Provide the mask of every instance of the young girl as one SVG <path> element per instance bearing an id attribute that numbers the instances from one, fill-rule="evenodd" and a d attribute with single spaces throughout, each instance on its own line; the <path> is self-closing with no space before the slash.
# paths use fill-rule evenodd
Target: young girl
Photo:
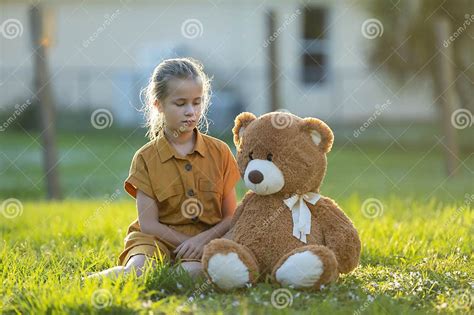
<path id="1" fill-rule="evenodd" d="M 88 277 L 115 276 L 135 270 L 139 276 L 148 262 L 155 263 L 154 257 L 161 257 L 165 260 L 173 262 L 181 261 L 181 266 L 193 276 L 201 275 L 202 269 L 200 261 L 204 246 L 213 239 L 221 237 L 229 230 L 230 222 L 236 207 L 236 198 L 235 185 L 240 178 L 237 164 L 227 144 L 215 138 L 202 134 L 197 128 L 208 123 L 205 116 L 210 98 L 210 81 L 199 62 L 190 58 L 166 59 L 155 68 L 145 92 L 145 113 L 150 141 L 135 153 L 128 177 L 125 181 L 125 190 L 135 199 L 139 217 L 129 226 L 124 249 L 119 258 L 119 266 L 94 274 Z"/>

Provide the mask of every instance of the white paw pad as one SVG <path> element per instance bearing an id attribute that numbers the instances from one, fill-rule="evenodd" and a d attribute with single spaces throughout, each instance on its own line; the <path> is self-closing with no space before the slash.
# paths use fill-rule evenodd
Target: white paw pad
<path id="1" fill-rule="evenodd" d="M 236 253 L 230 253 L 226 254 L 215 254 L 209 259 L 207 271 L 213 282 L 222 289 L 226 290 L 243 287 L 249 282 L 250 278 L 248 269 L 245 264 L 241 261 Z"/>
<path id="2" fill-rule="evenodd" d="M 278 268 L 275 275 L 277 280 L 280 284 L 288 286 L 292 285 L 297 288 L 300 287 L 312 287 L 319 279 L 324 270 L 323 264 L 318 256 L 310 251 L 305 251 L 294 254 L 287 258 L 285 262 Z"/>

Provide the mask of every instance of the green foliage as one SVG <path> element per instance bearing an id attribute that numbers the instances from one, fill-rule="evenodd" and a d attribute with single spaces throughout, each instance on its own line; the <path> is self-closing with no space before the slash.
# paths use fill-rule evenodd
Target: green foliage
<path id="1" fill-rule="evenodd" d="M 374 68 L 388 71 L 401 84 L 409 80 L 413 83 L 412 78 L 414 74 L 418 76 L 424 74 L 431 75 L 432 66 L 435 62 L 434 58 L 442 44 L 436 42 L 434 32 L 434 24 L 438 16 L 446 17 L 453 33 L 466 22 L 466 15 L 473 15 L 473 5 L 471 0 L 455 0 L 451 1 L 437 0 L 421 0 L 417 1 L 409 0 L 393 1 L 389 2 L 373 0 L 366 0 L 365 4 L 370 16 L 381 21 L 384 29 L 382 36 L 376 38 L 368 44 L 373 44 L 371 52 L 371 62 Z M 463 34 L 451 43 L 454 51 L 453 61 L 456 65 L 455 69 L 457 72 L 456 77 L 462 72 L 473 81 L 474 75 L 474 69 L 470 69 L 471 61 L 470 53 L 474 48 L 474 42 L 471 38 L 474 34 L 474 28 L 472 24 L 466 27 Z"/>

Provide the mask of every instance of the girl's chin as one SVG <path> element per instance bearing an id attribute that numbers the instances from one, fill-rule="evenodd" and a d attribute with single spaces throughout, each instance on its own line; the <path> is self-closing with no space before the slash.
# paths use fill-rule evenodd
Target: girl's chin
<path id="1" fill-rule="evenodd" d="M 173 131 L 177 133 L 185 133 L 192 132 L 196 126 L 196 124 L 194 123 L 192 124 L 190 124 L 182 125 L 176 128 L 173 128 Z"/>

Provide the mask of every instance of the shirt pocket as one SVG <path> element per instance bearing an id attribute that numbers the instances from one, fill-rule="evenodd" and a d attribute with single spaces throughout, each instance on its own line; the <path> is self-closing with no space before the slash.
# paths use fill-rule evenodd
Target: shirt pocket
<path id="1" fill-rule="evenodd" d="M 222 214 L 221 210 L 222 202 L 222 194 L 220 190 L 220 186 L 216 183 L 204 178 L 200 178 L 198 184 L 199 194 L 204 207 L 204 210 L 203 214 L 200 218 L 201 221 L 212 225 L 217 223 L 222 220 Z"/>
<path id="2" fill-rule="evenodd" d="M 167 217 L 180 212 L 180 208 L 182 199 L 184 195 L 184 189 L 181 184 L 177 184 L 153 190 L 158 201 L 158 204 L 160 221 L 163 219 L 167 219 Z"/>

